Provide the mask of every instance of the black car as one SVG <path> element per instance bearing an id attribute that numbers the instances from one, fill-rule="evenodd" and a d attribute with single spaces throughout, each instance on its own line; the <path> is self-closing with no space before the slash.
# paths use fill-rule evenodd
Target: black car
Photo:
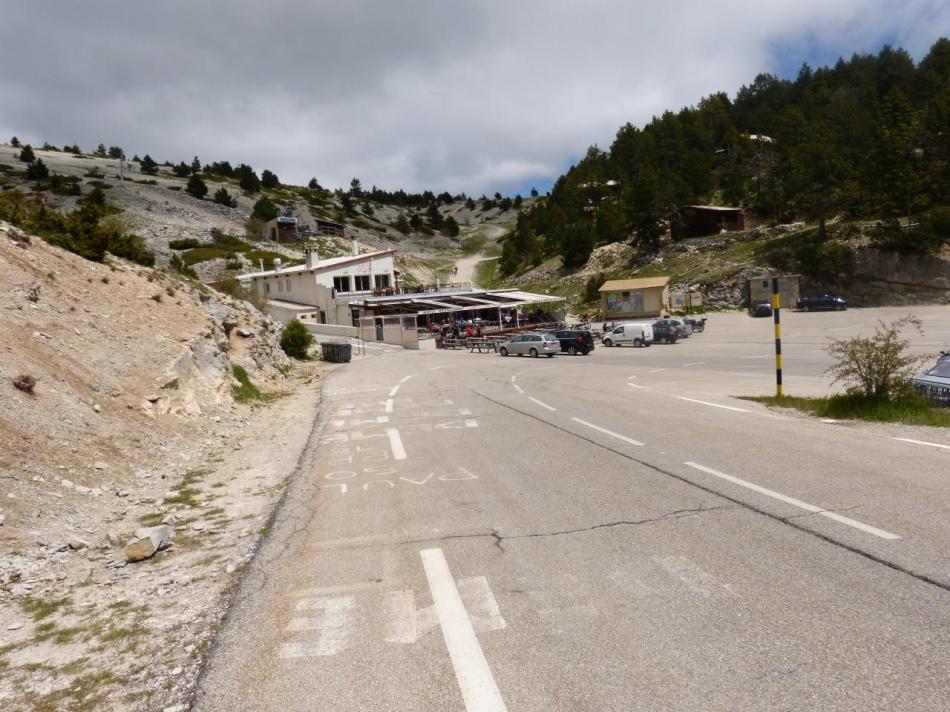
<path id="1" fill-rule="evenodd" d="M 946 407 L 950 407 L 950 352 L 943 352 L 939 358 L 936 365 L 924 373 L 914 378 L 912 383 L 915 391 L 935 405 Z"/>
<path id="2" fill-rule="evenodd" d="M 580 354 L 585 355 L 589 354 L 594 348 L 594 338 L 592 333 L 587 330 L 563 330 L 555 332 L 555 337 L 559 340 L 561 347 L 561 351 L 573 355 Z"/>
<path id="3" fill-rule="evenodd" d="M 767 302 L 761 302 L 753 305 L 750 311 L 752 317 L 769 317 L 773 315 L 773 310 L 771 304 Z"/>
<path id="4" fill-rule="evenodd" d="M 802 296 L 797 303 L 797 308 L 804 311 L 825 310 L 846 310 L 848 305 L 846 298 L 840 296 L 827 293 Z"/>
<path id="5" fill-rule="evenodd" d="M 653 335 L 654 343 L 664 342 L 668 344 L 674 343 L 685 335 L 679 326 L 670 320 L 661 320 L 655 322 L 653 326 Z"/>

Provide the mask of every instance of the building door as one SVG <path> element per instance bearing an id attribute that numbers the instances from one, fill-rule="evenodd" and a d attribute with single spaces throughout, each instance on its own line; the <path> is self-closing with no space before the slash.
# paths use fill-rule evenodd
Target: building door
<path id="1" fill-rule="evenodd" d="M 380 317 L 375 317 L 375 326 L 376 342 L 383 342 L 384 338 L 383 319 Z"/>

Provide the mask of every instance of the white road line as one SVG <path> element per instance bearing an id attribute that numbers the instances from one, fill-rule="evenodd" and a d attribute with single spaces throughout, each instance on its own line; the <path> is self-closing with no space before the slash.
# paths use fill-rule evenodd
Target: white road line
<path id="1" fill-rule="evenodd" d="M 517 383 L 513 383 L 513 386 L 518 393 L 523 394 L 524 394 L 524 390 Z"/>
<path id="2" fill-rule="evenodd" d="M 622 435 L 602 427 L 572 416 L 571 420 L 580 424 L 636 446 L 643 446 L 644 443 Z"/>
<path id="3" fill-rule="evenodd" d="M 629 383 L 626 385 L 639 389 L 645 389 L 645 387 L 644 386 L 633 383 Z"/>
<path id="4" fill-rule="evenodd" d="M 455 672 L 466 710 L 470 712 L 506 712 L 506 707 L 478 640 L 442 550 L 437 548 L 421 550 L 420 554 L 432 596 L 437 616 Z"/>
<path id="5" fill-rule="evenodd" d="M 455 364 L 445 364 L 447 365 L 442 365 L 430 368 L 429 370 L 433 370 L 433 371 L 451 367 L 455 367 Z"/>
<path id="6" fill-rule="evenodd" d="M 887 540 L 896 540 L 901 538 L 900 536 L 849 518 L 777 492 L 699 464 L 694 462 L 686 462 L 683 464 L 698 470 L 752 490 L 759 493 L 779 500 L 791 505 L 833 520 Z"/>
<path id="7" fill-rule="evenodd" d="M 677 398 L 681 400 L 702 404 L 707 406 L 739 412 L 750 413 L 754 411 L 746 409 L 718 404 L 701 400 L 678 396 Z"/>
<path id="8" fill-rule="evenodd" d="M 549 405 L 533 397 L 529 396 L 528 395 L 528 399 L 540 406 L 550 411 L 555 412 L 557 411 L 557 408 Z"/>
<path id="9" fill-rule="evenodd" d="M 401 437 L 398 429 L 392 428 L 387 428 L 386 433 L 389 439 L 394 459 L 399 460 L 406 460 L 406 453 L 402 443 Z"/>
<path id="10" fill-rule="evenodd" d="M 408 375 L 401 379 L 399 383 L 401 384 L 399 385 L 403 384 L 409 380 L 414 376 L 412 375 Z"/>
<path id="11" fill-rule="evenodd" d="M 389 393 L 389 397 L 391 398 L 396 396 L 400 388 L 400 384 L 391 389 Z"/>
<path id="12" fill-rule="evenodd" d="M 393 412 L 394 402 L 393 398 L 390 398 L 385 401 L 385 405 L 384 412 L 388 414 L 392 414 Z"/>
<path id="13" fill-rule="evenodd" d="M 702 365 L 706 362 L 691 362 L 693 363 L 689 363 L 683 364 L 683 367 L 686 367 L 698 365 Z"/>
<path id="14" fill-rule="evenodd" d="M 664 368 L 659 368 L 649 371 L 650 374 L 661 372 L 667 370 Z"/>
<path id="15" fill-rule="evenodd" d="M 637 376 L 639 375 L 631 375 L 633 376 L 628 376 L 627 380 L 633 380 L 639 377 Z"/>
<path id="16" fill-rule="evenodd" d="M 942 444 L 934 443 L 907 438 L 894 437 L 892 439 L 909 443 L 932 447 L 950 450 L 950 445 L 946 445 Z"/>
<path id="17" fill-rule="evenodd" d="M 761 359 L 766 359 L 773 358 L 773 356 L 771 355 L 756 355 L 752 356 L 740 357 L 740 360 Z"/>

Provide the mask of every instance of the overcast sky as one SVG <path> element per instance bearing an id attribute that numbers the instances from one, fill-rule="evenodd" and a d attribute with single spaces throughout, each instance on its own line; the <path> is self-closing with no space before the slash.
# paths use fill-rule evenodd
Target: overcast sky
<path id="1" fill-rule="evenodd" d="M 0 17 L 0 136 L 34 142 L 122 145 L 129 155 L 150 153 L 157 160 L 231 160 L 273 170 L 286 182 L 304 183 L 314 176 L 326 187 L 348 186 L 351 177 L 389 189 L 515 193 L 536 185 L 543 190 L 593 143 L 608 147 L 619 127 L 628 121 L 640 125 L 667 108 L 677 109 L 717 90 L 734 91 L 763 71 L 793 76 L 802 62 L 818 65 L 855 52 L 877 52 L 885 42 L 903 47 L 919 60 L 938 37 L 950 35 L 949 0 L 575 0 L 376 0 L 163 0 L 143 3 L 127 0 L 9 0 Z"/>

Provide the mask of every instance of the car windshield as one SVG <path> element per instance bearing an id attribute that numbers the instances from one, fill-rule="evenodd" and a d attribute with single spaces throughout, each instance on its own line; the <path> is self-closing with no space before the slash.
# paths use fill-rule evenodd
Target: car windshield
<path id="1" fill-rule="evenodd" d="M 950 359 L 946 359 L 941 361 L 934 367 L 928 371 L 927 371 L 925 375 L 946 378 L 950 378 Z"/>

